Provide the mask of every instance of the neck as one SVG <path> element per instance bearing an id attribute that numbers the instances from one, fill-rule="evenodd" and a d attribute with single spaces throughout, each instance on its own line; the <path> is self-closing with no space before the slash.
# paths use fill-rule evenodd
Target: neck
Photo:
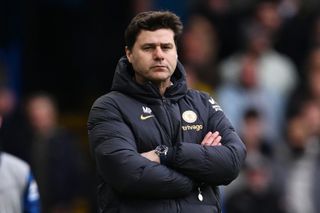
<path id="1" fill-rule="evenodd" d="M 161 96 L 164 96 L 164 94 L 167 88 L 171 86 L 172 82 L 170 81 L 166 81 L 168 82 L 161 82 L 158 84 L 154 84 L 159 88 L 159 92 Z"/>
<path id="2" fill-rule="evenodd" d="M 160 95 L 163 96 L 164 96 L 164 94 L 167 88 L 171 86 L 172 84 L 169 77 L 169 79 L 168 79 L 164 81 L 150 81 L 157 87 L 158 87 Z M 144 79 L 138 78 L 140 77 L 136 75 L 135 77 L 135 81 L 140 84 L 142 84 L 146 83 L 146 80 Z"/>

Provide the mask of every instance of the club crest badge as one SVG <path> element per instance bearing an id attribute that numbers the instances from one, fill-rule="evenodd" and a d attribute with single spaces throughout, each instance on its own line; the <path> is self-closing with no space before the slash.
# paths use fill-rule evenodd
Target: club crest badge
<path id="1" fill-rule="evenodd" d="M 194 112 L 190 110 L 186 110 L 188 111 L 183 112 L 182 117 L 185 122 L 190 123 L 194 123 L 197 119 L 197 114 Z"/>

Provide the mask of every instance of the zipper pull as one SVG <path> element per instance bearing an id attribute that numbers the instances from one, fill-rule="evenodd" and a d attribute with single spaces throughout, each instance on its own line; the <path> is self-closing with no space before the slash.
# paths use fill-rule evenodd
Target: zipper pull
<path id="1" fill-rule="evenodd" d="M 203 201 L 203 196 L 201 190 L 200 186 L 199 188 L 198 186 L 198 197 L 199 201 L 203 202 L 201 201 Z"/>

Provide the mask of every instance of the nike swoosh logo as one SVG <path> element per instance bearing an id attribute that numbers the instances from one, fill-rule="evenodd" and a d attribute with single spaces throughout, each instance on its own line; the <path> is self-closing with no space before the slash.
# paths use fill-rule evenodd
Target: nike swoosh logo
<path id="1" fill-rule="evenodd" d="M 142 115 L 140 117 L 141 120 L 146 120 L 150 118 L 154 117 L 154 115 L 150 115 L 146 116 Z"/>

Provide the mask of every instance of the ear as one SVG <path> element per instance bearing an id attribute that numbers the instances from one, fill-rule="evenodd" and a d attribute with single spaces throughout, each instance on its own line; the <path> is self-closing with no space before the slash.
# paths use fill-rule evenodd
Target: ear
<path id="1" fill-rule="evenodd" d="M 126 45 L 125 49 L 126 55 L 129 62 L 131 63 L 131 58 L 132 54 L 128 47 Z"/>

